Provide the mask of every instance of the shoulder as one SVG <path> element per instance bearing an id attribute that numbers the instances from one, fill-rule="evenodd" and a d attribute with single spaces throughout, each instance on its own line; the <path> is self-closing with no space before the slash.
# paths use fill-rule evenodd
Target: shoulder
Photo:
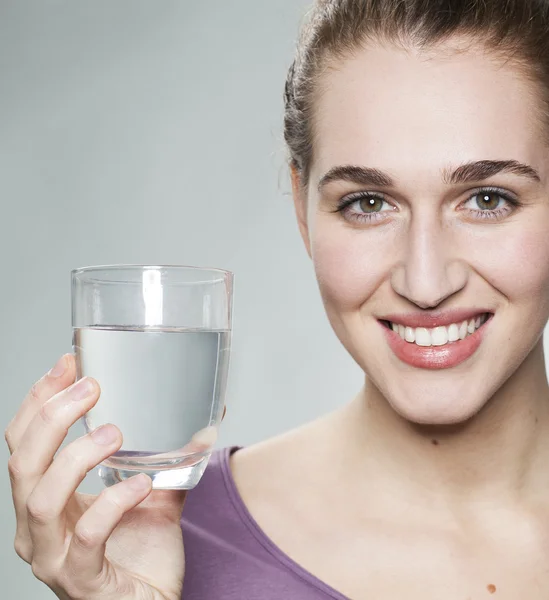
<path id="1" fill-rule="evenodd" d="M 318 584 L 311 584 L 311 577 L 292 561 L 263 529 L 262 525 L 274 523 L 258 523 L 247 504 L 247 499 L 242 498 L 233 475 L 233 466 L 239 477 L 238 485 L 243 485 L 247 489 L 254 489 L 254 482 L 261 486 L 268 479 L 269 468 L 275 466 L 274 454 L 264 447 L 241 449 L 228 447 L 214 452 L 199 484 L 188 493 L 181 520 L 185 555 L 184 600 L 241 600 L 245 598 L 261 598 L 265 600 L 277 600 L 281 598 L 307 600 L 319 597 Z M 257 496 L 266 505 L 271 505 L 271 513 L 281 514 L 278 498 L 270 495 L 270 488 L 262 487 Z M 287 525 L 287 515 L 281 520 Z M 275 472 L 271 471 L 270 475 L 277 479 Z"/>
<path id="2" fill-rule="evenodd" d="M 308 466 L 304 462 L 304 457 L 309 454 L 303 451 L 309 445 L 300 435 L 287 433 L 247 447 L 235 446 L 224 447 L 213 452 L 203 475 L 196 487 L 188 492 L 181 518 L 181 523 L 186 541 L 191 536 L 210 535 L 241 538 L 246 528 L 254 530 L 256 516 L 262 521 L 266 512 L 271 522 L 279 513 L 282 518 L 293 503 L 292 498 L 299 493 Z"/>
<path id="3" fill-rule="evenodd" d="M 327 439 L 320 422 L 316 421 L 244 448 L 231 455 L 230 464 L 231 476 L 235 486 L 246 504 L 258 510 L 264 504 L 269 506 L 272 513 L 272 505 L 282 506 L 296 494 L 304 492 L 304 483 L 312 480 L 317 471 L 324 478 L 321 456 L 325 449 Z"/>
<path id="4" fill-rule="evenodd" d="M 288 445 L 280 436 L 248 447 L 230 446 L 215 450 L 212 454 L 202 477 L 196 487 L 188 492 L 181 519 L 183 529 L 224 531 L 232 525 L 239 527 L 246 522 L 249 507 L 255 512 L 259 504 L 280 504 L 282 499 L 277 497 L 277 492 L 294 488 L 297 480 L 292 483 L 291 478 L 300 470 L 297 466 L 298 458 L 292 444 Z M 288 470 L 288 465 L 292 463 L 292 456 L 294 468 Z"/>
<path id="5" fill-rule="evenodd" d="M 293 575 L 285 571 L 284 565 L 273 551 L 272 545 L 265 537 L 242 500 L 233 479 L 230 466 L 231 456 L 236 456 L 243 450 L 233 447 L 228 447 L 214 452 L 199 484 L 188 493 L 181 519 L 185 559 L 184 600 L 211 600 L 221 598 L 238 600 L 255 597 L 259 588 L 263 590 L 262 600 L 274 600 L 283 597 L 288 578 L 293 579 Z"/>

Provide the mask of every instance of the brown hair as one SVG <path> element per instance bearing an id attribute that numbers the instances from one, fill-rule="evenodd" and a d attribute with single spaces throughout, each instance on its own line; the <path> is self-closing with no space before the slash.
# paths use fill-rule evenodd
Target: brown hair
<path id="1" fill-rule="evenodd" d="M 369 41 L 380 41 L 423 49 L 431 48 L 455 35 L 463 36 L 505 60 L 511 60 L 521 73 L 540 86 L 546 105 L 545 115 L 549 113 L 549 0 L 317 0 L 300 35 L 294 60 L 288 72 L 285 89 L 284 137 L 290 153 L 290 164 L 299 172 L 302 185 L 307 186 L 313 154 L 313 102 L 320 72 L 330 65 L 330 60 L 346 56 Z"/>

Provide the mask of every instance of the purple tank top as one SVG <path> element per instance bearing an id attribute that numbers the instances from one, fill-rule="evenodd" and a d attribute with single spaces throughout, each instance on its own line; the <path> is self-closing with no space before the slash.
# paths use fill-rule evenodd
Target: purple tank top
<path id="1" fill-rule="evenodd" d="M 185 548 L 186 570 L 183 588 L 182 600 L 312 600 L 324 599 L 349 600 L 344 596 L 301 567 L 279 549 L 262 531 L 245 506 L 238 492 L 229 467 L 229 456 L 239 448 L 233 447 L 214 451 L 199 485 L 188 493 L 181 520 Z"/>

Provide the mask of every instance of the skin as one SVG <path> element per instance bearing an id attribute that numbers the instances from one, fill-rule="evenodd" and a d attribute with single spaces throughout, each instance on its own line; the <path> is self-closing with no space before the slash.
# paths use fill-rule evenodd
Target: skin
<path id="1" fill-rule="evenodd" d="M 342 344 L 365 372 L 365 385 L 351 402 L 334 412 L 300 428 L 235 453 L 230 464 L 236 485 L 251 514 L 274 543 L 304 568 L 352 600 L 380 599 L 463 600 L 489 597 L 543 599 L 549 595 L 549 509 L 549 433 L 548 388 L 541 336 L 549 314 L 549 216 L 547 158 L 535 90 L 508 62 L 505 66 L 480 51 L 454 53 L 459 40 L 427 54 L 379 44 L 364 49 L 324 71 L 316 104 L 316 131 L 310 185 L 304 188 L 293 172 L 294 199 L 299 227 L 316 272 L 327 315 Z M 74 492 L 86 473 L 121 446 L 120 432 L 105 446 L 86 436 L 67 446 L 52 460 L 69 427 L 99 399 L 98 385 L 87 399 L 70 403 L 75 374 L 73 357 L 65 356 L 63 376 L 46 375 L 33 387 L 5 434 L 11 454 L 9 467 L 17 519 L 16 552 L 33 566 L 33 572 L 63 599 L 179 598 L 184 562 L 178 521 L 185 493 L 130 490 L 126 481 L 92 497 Z M 496 313 L 476 354 L 456 368 L 431 371 L 409 367 L 392 356 L 376 318 L 388 312 L 429 311 L 486 306 Z M 442 172 L 473 160 L 512 160 L 531 165 L 540 175 L 539 183 L 509 173 L 461 186 L 444 184 Z M 347 221 L 335 208 L 341 198 L 354 191 L 382 192 L 393 209 L 376 224 Z M 515 194 L 524 205 L 497 221 L 481 220 L 469 212 L 473 190 L 489 184 Z M 346 163 L 390 172 L 396 185 L 386 189 L 335 180 L 318 192 L 318 182 L 332 167 Z"/>

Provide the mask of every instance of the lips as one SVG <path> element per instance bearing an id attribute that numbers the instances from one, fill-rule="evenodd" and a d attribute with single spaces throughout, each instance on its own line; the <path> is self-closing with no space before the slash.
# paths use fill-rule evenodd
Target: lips
<path id="1" fill-rule="evenodd" d="M 423 347 L 405 340 L 398 333 L 389 328 L 384 320 L 378 321 L 387 340 L 389 346 L 395 355 L 402 361 L 417 368 L 434 369 L 441 369 L 455 367 L 472 356 L 479 347 L 490 324 L 493 319 L 493 313 L 488 310 L 482 309 L 470 311 L 451 311 L 437 315 L 387 315 L 387 320 L 408 327 L 425 327 L 428 322 L 432 328 L 451 324 L 462 319 L 474 319 L 483 314 L 489 313 L 489 318 L 473 333 L 462 339 L 450 342 L 440 346 L 431 346 Z"/>

